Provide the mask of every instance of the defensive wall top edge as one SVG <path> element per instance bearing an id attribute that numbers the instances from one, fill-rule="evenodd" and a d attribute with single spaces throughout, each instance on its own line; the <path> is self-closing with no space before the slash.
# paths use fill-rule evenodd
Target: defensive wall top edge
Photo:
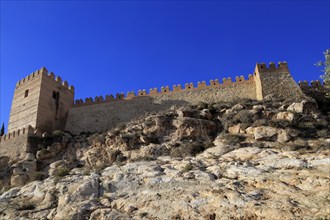
<path id="1" fill-rule="evenodd" d="M 43 67 L 40 69 L 35 71 L 29 75 L 22 79 L 18 81 L 16 85 L 16 89 L 26 84 L 31 81 L 35 78 L 39 76 L 49 77 L 49 78 L 53 80 L 53 82 L 61 86 L 62 88 L 67 89 L 73 93 L 74 93 L 74 89 L 75 89 L 73 85 L 69 85 L 67 81 L 62 79 L 60 76 L 54 76 L 56 75 L 52 72 L 48 72 L 48 70 L 44 67 Z"/>

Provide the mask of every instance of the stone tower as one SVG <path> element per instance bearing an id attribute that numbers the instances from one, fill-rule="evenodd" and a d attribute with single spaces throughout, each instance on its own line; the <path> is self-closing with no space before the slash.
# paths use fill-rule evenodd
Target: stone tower
<path id="1" fill-rule="evenodd" d="M 8 132 L 15 131 L 26 127 L 29 125 L 39 130 L 51 132 L 57 129 L 64 130 L 69 108 L 74 104 L 74 86 L 68 86 L 67 81 L 63 81 L 58 75 L 55 79 L 54 73 L 48 73 L 47 69 L 44 67 L 34 72 L 17 83 L 12 104 L 8 127 Z"/>
<path id="2" fill-rule="evenodd" d="M 255 68 L 254 77 L 256 85 L 256 98 L 261 101 L 266 96 L 272 94 L 279 98 L 285 99 L 288 98 L 300 98 L 304 96 L 303 92 L 297 84 L 293 79 L 289 71 L 288 66 L 286 62 L 279 62 L 277 68 L 275 63 L 271 62 L 268 68 L 265 63 L 257 64 Z"/>

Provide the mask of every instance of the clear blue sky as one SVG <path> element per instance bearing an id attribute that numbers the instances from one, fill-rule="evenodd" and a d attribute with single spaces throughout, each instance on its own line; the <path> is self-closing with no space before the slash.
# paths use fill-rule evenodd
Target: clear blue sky
<path id="1" fill-rule="evenodd" d="M 254 71 L 255 62 L 287 61 L 295 81 L 318 79 L 321 71 L 312 64 L 324 59 L 322 52 L 329 48 L 330 34 L 330 1 L 304 1 L 292 0 L 290 1 L 1 1 L 1 37 L 0 122 L 4 121 L 7 127 L 11 103 L 16 82 L 27 75 L 43 66 L 76 87 L 76 98 L 83 98 L 141 89 L 146 89 L 188 82 L 194 82 L 239 75 L 246 76 Z"/>

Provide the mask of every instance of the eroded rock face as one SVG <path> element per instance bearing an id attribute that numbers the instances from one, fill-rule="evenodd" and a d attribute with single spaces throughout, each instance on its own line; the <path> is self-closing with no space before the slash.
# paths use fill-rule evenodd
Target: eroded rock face
<path id="1" fill-rule="evenodd" d="M 40 147 L 36 155 L 29 154 L 24 158 L 13 162 L 0 157 L 0 173 L 3 186 L 0 196 L 0 219 L 187 219 L 301 219 L 330 218 L 329 206 L 330 166 L 330 150 L 329 117 L 314 110 L 285 109 L 292 104 L 269 102 L 263 103 L 250 101 L 246 103 L 221 103 L 210 105 L 208 110 L 203 104 L 197 107 L 175 108 L 165 113 L 149 116 L 103 133 L 93 134 L 83 134 L 73 137 L 68 134 L 57 135 L 52 142 Z M 12 188 L 6 188 L 9 183 Z M 53 136 L 47 135 L 48 140 Z"/>

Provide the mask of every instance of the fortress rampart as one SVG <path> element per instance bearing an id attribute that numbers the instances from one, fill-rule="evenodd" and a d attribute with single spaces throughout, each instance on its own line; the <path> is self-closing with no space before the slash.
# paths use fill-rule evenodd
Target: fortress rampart
<path id="1" fill-rule="evenodd" d="M 69 109 L 69 113 L 66 125 L 66 129 L 74 133 L 87 132 L 99 132 L 113 127 L 121 123 L 125 123 L 144 116 L 148 114 L 165 110 L 169 108 L 173 105 L 180 106 L 202 102 L 213 103 L 211 102 L 231 101 L 244 98 L 261 100 L 268 95 L 273 94 L 281 98 L 293 97 L 302 97 L 303 93 L 291 76 L 286 62 L 279 62 L 277 66 L 272 61 L 268 67 L 265 63 L 257 64 L 253 74 L 249 74 L 247 80 L 243 76 L 235 77 L 235 82 L 229 77 L 223 79 L 221 84 L 218 80 L 211 80 L 208 84 L 204 81 L 198 82 L 196 86 L 192 83 L 187 83 L 183 86 L 179 85 L 173 85 L 171 90 L 169 86 L 164 86 L 159 89 L 155 88 L 149 90 L 149 93 L 145 90 L 140 90 L 136 93 L 133 91 L 127 93 L 127 95 L 121 94 L 103 96 L 98 96 L 93 99 L 92 97 L 76 100 L 74 106 Z"/>
<path id="2" fill-rule="evenodd" d="M 29 151 L 27 144 L 27 137 L 33 133 L 44 131 L 67 130 L 75 134 L 82 132 L 100 132 L 114 127 L 120 123 L 126 123 L 132 120 L 137 119 L 149 114 L 164 111 L 174 105 L 179 106 L 201 102 L 211 103 L 215 102 L 230 101 L 247 98 L 261 100 L 268 95 L 272 94 L 280 98 L 300 98 L 305 96 L 302 90 L 323 91 L 324 86 L 318 81 L 313 81 L 310 86 L 307 82 L 300 82 L 299 85 L 293 80 L 286 62 L 279 62 L 277 66 L 272 61 L 268 66 L 264 63 L 257 64 L 253 73 L 246 78 L 242 76 L 236 77 L 234 81 L 230 77 L 223 78 L 221 83 L 216 79 L 208 82 L 202 81 L 196 84 L 188 83 L 181 85 L 166 86 L 145 90 L 131 91 L 126 94 L 120 93 L 113 95 L 91 97 L 74 101 L 75 88 L 69 85 L 67 81 L 63 80 L 52 72 L 48 73 L 47 69 L 43 67 L 17 82 L 13 100 L 8 128 L 8 134 L 1 139 L 0 146 L 0 155 L 16 156 L 20 153 Z"/>
<path id="3" fill-rule="evenodd" d="M 224 83 L 220 84 L 218 79 L 210 80 L 208 86 L 205 81 L 198 82 L 196 88 L 192 82 L 185 84 L 183 88 L 180 84 L 176 85 L 172 85 L 172 91 L 169 86 L 162 86 L 160 90 L 157 88 L 150 88 L 148 94 L 145 89 L 143 90 L 138 90 L 137 94 L 133 91 L 129 92 L 128 91 L 126 96 L 122 93 L 118 93 L 114 96 L 115 95 L 106 95 L 105 98 L 102 96 L 97 96 L 93 99 L 93 97 L 85 98 L 85 100 L 81 99 L 76 100 L 73 108 L 77 107 L 90 105 L 110 102 L 114 102 L 126 100 L 130 100 L 139 97 L 155 97 L 161 95 L 171 95 L 175 93 L 185 92 L 192 91 L 198 91 L 202 89 L 208 89 L 217 88 L 221 89 L 222 87 L 229 86 L 236 86 L 242 84 L 254 84 L 254 79 L 252 74 L 249 74 L 247 81 L 243 76 L 236 76 L 234 83 L 230 77 L 226 78 L 223 78 L 222 82 Z"/>
<path id="4" fill-rule="evenodd" d="M 13 158 L 17 158 L 21 156 L 24 156 L 25 154 L 28 150 L 28 137 L 34 134 L 35 129 L 31 126 L 27 126 L 27 127 L 8 133 L 0 138 L 0 156 L 7 156 Z"/>

